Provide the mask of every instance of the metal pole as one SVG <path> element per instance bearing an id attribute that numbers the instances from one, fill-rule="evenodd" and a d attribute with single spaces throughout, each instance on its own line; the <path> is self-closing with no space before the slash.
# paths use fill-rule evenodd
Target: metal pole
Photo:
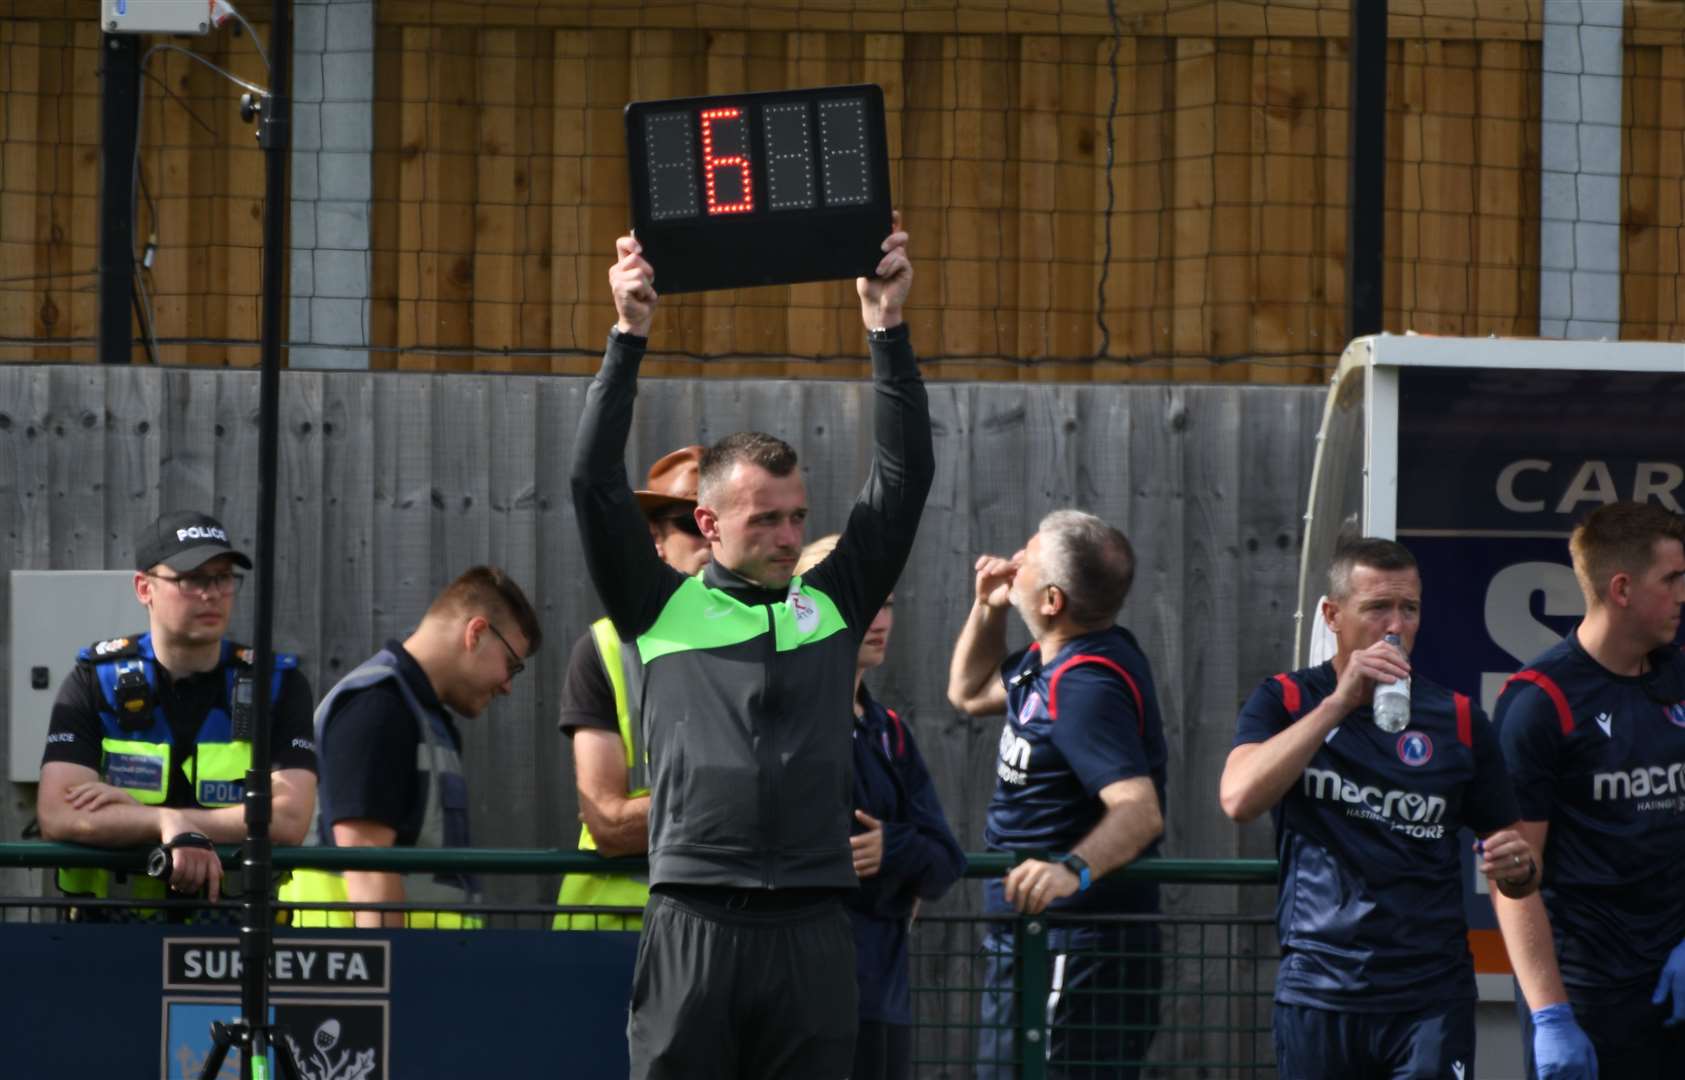
<path id="1" fill-rule="evenodd" d="M 1048 1071 L 1048 1051 L 1045 1042 L 1048 1032 L 1048 1000 L 1050 988 L 1050 971 L 1047 921 L 1042 918 L 1018 918 L 1014 938 L 1017 955 L 1015 959 L 1018 1002 L 1016 1044 L 1021 1080 L 1044 1080 Z"/>
<path id="2" fill-rule="evenodd" d="M 1385 145 L 1388 0 L 1350 0 L 1348 224 L 1346 312 L 1347 339 L 1379 332 L 1383 329 L 1383 262 L 1385 195 Z"/>
<path id="3" fill-rule="evenodd" d="M 288 74 L 291 51 L 291 0 L 276 0 L 270 36 L 270 94 L 263 104 L 257 136 L 265 154 L 265 206 L 263 226 L 258 504 L 256 543 L 255 685 L 253 697 L 252 757 L 245 788 L 247 835 L 243 865 L 246 893 L 241 931 L 242 1013 L 252 1037 L 242 1057 L 241 1076 L 247 1080 L 268 1080 L 268 961 L 272 950 L 271 849 L 271 688 L 274 668 L 272 623 L 275 604 L 274 566 L 279 390 L 283 307 L 286 282 L 286 218 L 290 148 Z"/>
<path id="4" fill-rule="evenodd" d="M 135 287 L 134 248 L 134 151 L 138 136 L 139 44 L 135 35 L 102 34 L 101 65 L 101 116 L 99 268 L 98 356 L 102 363 L 130 363 L 133 337 L 131 309 Z"/>

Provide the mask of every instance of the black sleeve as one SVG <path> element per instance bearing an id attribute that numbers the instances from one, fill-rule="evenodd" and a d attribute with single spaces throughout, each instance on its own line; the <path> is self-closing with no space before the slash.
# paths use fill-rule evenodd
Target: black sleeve
<path id="1" fill-rule="evenodd" d="M 934 456 L 927 394 L 904 325 L 891 332 L 889 341 L 871 341 L 874 388 L 874 458 L 865 486 L 855 505 L 835 551 L 809 575 L 816 586 L 835 599 L 857 637 L 862 636 L 893 588 L 911 552 L 926 497 L 934 478 Z"/>
<path id="2" fill-rule="evenodd" d="M 312 696 L 308 681 L 301 671 L 294 669 L 283 672 L 280 694 L 271 714 L 271 769 L 303 769 L 315 774 L 318 770 L 314 738 Z"/>
<path id="3" fill-rule="evenodd" d="M 399 692 L 386 686 L 377 685 L 361 691 L 338 707 L 325 731 L 319 757 L 322 779 L 320 790 L 322 819 L 330 826 L 342 820 L 359 819 L 376 821 L 401 831 L 415 802 L 416 758 L 419 737 L 414 720 Z"/>
<path id="4" fill-rule="evenodd" d="M 80 765 L 98 771 L 102 760 L 103 725 L 99 715 L 100 693 L 94 671 L 86 665 L 77 663 L 62 682 L 52 708 L 42 763 L 57 761 Z"/>
<path id="5" fill-rule="evenodd" d="M 649 538 L 648 528 L 627 480 L 624 457 L 636 392 L 637 369 L 644 354 L 642 340 L 611 334 L 600 371 L 589 386 L 578 426 L 571 476 L 571 490 L 588 570 L 604 608 L 624 640 L 631 640 L 650 626 L 684 577 L 659 559 Z"/>
<path id="6" fill-rule="evenodd" d="M 591 632 L 587 632 L 578 638 L 571 652 L 562 690 L 559 726 L 563 734 L 570 738 L 581 727 L 619 732 L 619 724 L 612 686 L 604 669 Z"/>

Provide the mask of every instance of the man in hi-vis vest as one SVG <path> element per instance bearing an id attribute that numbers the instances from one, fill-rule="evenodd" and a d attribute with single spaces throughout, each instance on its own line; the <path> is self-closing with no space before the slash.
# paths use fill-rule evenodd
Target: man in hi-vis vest
<path id="1" fill-rule="evenodd" d="M 201 513 L 179 512 L 164 515 L 141 531 L 136 542 L 135 596 L 148 613 L 148 632 L 106 639 L 80 651 L 78 664 L 62 685 L 52 711 L 38 790 L 37 814 L 45 839 L 114 847 L 164 844 L 172 850 L 170 890 L 181 895 L 239 893 L 236 882 L 225 882 L 213 844 L 237 844 L 245 839 L 244 782 L 251 763 L 251 704 L 255 698 L 253 652 L 224 638 L 248 557 L 232 547 L 221 523 Z M 311 691 L 293 656 L 277 653 L 269 692 L 272 704 L 272 838 L 276 844 L 297 844 L 306 833 L 316 793 L 316 765 L 310 719 Z M 60 870 L 59 885 L 69 895 L 109 899 L 159 899 L 166 885 L 137 874 L 116 877 L 97 869 Z M 81 909 L 81 919 L 103 914 L 103 908 Z"/>
<path id="2" fill-rule="evenodd" d="M 321 803 L 309 843 L 344 847 L 470 847 L 467 788 L 461 760 L 461 739 L 454 717 L 478 717 L 495 697 L 506 693 L 542 641 L 537 615 L 519 586 L 497 567 L 475 566 L 462 574 L 435 598 L 415 630 L 403 642 L 393 641 L 341 679 L 317 707 L 315 722 L 321 765 Z M 279 896 L 283 901 L 376 904 L 436 902 L 458 911 L 356 911 L 297 908 L 292 925 L 460 929 L 479 925 L 479 918 L 459 911 L 479 898 L 478 882 L 472 875 L 298 870 Z"/>
<path id="3" fill-rule="evenodd" d="M 612 622 L 604 616 L 577 640 L 571 655 L 562 693 L 560 729 L 571 742 L 582 825 L 578 847 L 611 856 L 642 854 L 648 850 L 648 785 L 636 707 L 639 694 L 637 664 L 628 664 Z M 664 562 L 686 575 L 696 575 L 709 560 L 710 547 L 694 517 L 700 465 L 705 448 L 695 444 L 664 455 L 649 469 L 646 489 L 634 491 L 657 553 Z M 560 907 L 643 908 L 648 900 L 647 878 L 620 875 L 575 874 L 564 877 L 557 900 Z M 642 920 L 637 916 L 574 911 L 556 915 L 554 929 L 601 930 L 641 930 Z"/>

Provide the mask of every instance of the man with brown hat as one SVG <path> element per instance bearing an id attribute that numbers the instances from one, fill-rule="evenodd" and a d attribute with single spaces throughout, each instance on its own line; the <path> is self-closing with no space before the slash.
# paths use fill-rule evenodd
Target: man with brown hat
<path id="1" fill-rule="evenodd" d="M 649 798 L 640 735 L 636 724 L 637 676 L 609 619 L 599 618 L 574 644 L 563 690 L 560 729 L 571 740 L 582 824 L 578 847 L 611 856 L 642 854 L 647 851 Z M 709 560 L 710 548 L 694 516 L 704 446 L 691 445 L 662 456 L 649 470 L 646 488 L 634 492 L 659 558 L 685 575 L 696 575 Z M 557 903 L 565 907 L 643 908 L 648 899 L 647 881 L 626 876 L 574 874 L 563 879 Z M 635 916 L 575 912 L 556 915 L 554 929 L 639 930 L 642 920 Z"/>

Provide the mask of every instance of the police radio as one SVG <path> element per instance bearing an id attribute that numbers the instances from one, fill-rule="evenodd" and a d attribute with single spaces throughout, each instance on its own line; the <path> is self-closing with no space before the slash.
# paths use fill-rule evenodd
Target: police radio
<path id="1" fill-rule="evenodd" d="M 140 662 L 120 664 L 113 691 L 118 708 L 118 720 L 120 728 L 132 732 L 145 731 L 153 725 L 154 691 Z"/>
<path id="2" fill-rule="evenodd" d="M 249 672 L 240 672 L 235 678 L 232 693 L 232 736 L 235 741 L 251 742 L 254 734 L 255 720 L 253 701 L 254 697 L 254 675 Z"/>

